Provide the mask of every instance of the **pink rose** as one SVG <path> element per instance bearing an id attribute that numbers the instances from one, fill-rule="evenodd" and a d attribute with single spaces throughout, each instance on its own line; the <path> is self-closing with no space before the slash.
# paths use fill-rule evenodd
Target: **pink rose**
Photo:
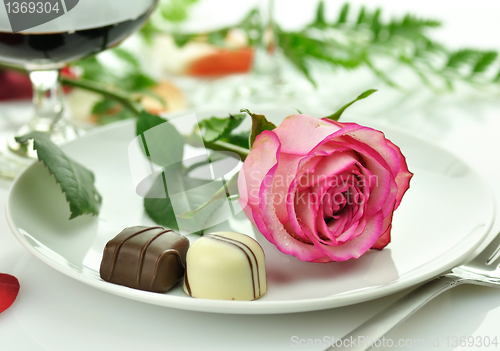
<path id="1" fill-rule="evenodd" d="M 265 131 L 258 135 L 239 175 L 238 184 L 241 204 L 247 216 L 264 236 L 283 253 L 293 255 L 302 261 L 317 262 L 341 261 L 359 257 L 371 248 L 382 249 L 390 242 L 390 234 L 393 212 L 399 205 L 412 177 L 400 149 L 387 139 L 382 132 L 353 123 L 341 123 L 326 119 L 317 119 L 307 115 L 297 114 L 288 117 L 274 131 Z"/>

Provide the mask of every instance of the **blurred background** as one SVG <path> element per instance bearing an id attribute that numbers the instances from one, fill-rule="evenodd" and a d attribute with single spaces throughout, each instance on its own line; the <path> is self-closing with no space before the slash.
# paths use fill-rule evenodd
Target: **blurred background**
<path id="1" fill-rule="evenodd" d="M 354 113 L 411 114 L 416 114 L 405 122 L 411 125 L 428 123 L 428 116 L 419 115 L 433 101 L 443 101 L 464 92 L 468 95 L 498 94 L 500 83 L 498 52 L 500 44 L 495 38 L 499 26 L 496 17 L 500 10 L 498 1 L 480 0 L 466 4 L 450 1 L 433 1 L 405 2 L 390 0 L 344 2 L 331 0 L 320 1 L 250 0 L 233 1 L 219 0 L 161 0 L 157 9 L 143 29 L 115 48 L 73 63 L 64 69 L 63 76 L 100 82 L 122 89 L 135 98 L 151 113 L 162 113 L 191 108 L 225 108 L 238 110 L 243 107 L 266 105 L 295 108 L 305 112 L 312 111 L 331 112 L 363 91 L 372 88 L 379 90 L 369 105 L 369 111 L 363 111 L 363 106 L 354 106 Z M 72 119 L 86 128 L 132 117 L 131 113 L 114 100 L 86 90 L 66 88 Z M 26 75 L 5 68 L 0 71 L 0 100 L 2 104 L 1 130 L 15 130 L 30 114 L 31 87 Z M 419 102 L 419 112 L 412 108 L 414 100 Z"/>

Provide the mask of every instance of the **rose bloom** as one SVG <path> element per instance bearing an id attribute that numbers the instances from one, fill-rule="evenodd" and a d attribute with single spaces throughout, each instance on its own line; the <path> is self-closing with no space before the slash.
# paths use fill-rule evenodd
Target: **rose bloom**
<path id="1" fill-rule="evenodd" d="M 399 205 L 412 176 L 407 167 L 406 161 L 399 148 L 386 138 L 382 132 L 353 123 L 342 123 L 326 119 L 317 119 L 308 115 L 296 114 L 288 117 L 274 131 L 263 131 L 256 139 L 239 175 L 238 184 L 241 204 L 247 216 L 263 235 L 283 253 L 293 255 L 302 261 L 315 262 L 342 261 L 359 257 L 371 248 L 382 249 L 389 243 L 393 212 Z"/>

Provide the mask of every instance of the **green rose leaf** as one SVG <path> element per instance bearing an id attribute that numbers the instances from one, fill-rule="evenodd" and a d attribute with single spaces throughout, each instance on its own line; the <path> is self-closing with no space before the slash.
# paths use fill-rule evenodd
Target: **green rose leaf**
<path id="1" fill-rule="evenodd" d="M 162 172 L 156 176 L 152 185 L 145 197 L 144 204 L 145 212 L 156 223 L 166 227 L 191 233 L 199 233 L 201 228 L 208 222 L 212 214 L 220 207 L 220 203 L 211 202 L 206 204 L 214 194 L 223 186 L 223 182 L 188 177 L 189 172 L 208 163 L 208 161 L 199 162 L 186 169 L 183 163 L 184 138 L 173 125 L 161 117 L 142 112 L 137 121 L 136 130 L 137 135 L 141 135 L 146 156 L 154 163 L 164 167 Z M 237 115 L 237 117 L 229 117 L 226 125 L 219 123 L 225 119 L 212 117 L 206 121 L 210 121 L 209 127 L 210 133 L 217 134 L 217 138 L 230 133 L 232 129 L 236 128 L 244 117 L 244 115 Z M 196 220 L 183 218 L 177 215 L 194 210 L 199 209 L 196 214 Z"/>
<path id="2" fill-rule="evenodd" d="M 250 131 L 246 131 L 238 134 L 231 134 L 221 140 L 240 147 L 247 149 L 251 148 L 250 147 L 249 145 Z"/>
<path id="3" fill-rule="evenodd" d="M 136 123 L 136 134 L 141 136 L 146 156 L 150 157 L 151 161 L 156 164 L 167 167 L 176 164 L 182 168 L 181 162 L 183 158 L 184 146 L 184 139 L 174 126 L 165 119 L 155 115 L 142 111 Z"/>
<path id="4" fill-rule="evenodd" d="M 200 206 L 194 210 L 189 211 L 178 216 L 179 217 L 185 219 L 193 218 L 201 213 L 204 209 L 221 200 L 227 199 L 232 193 L 234 194 L 238 192 L 237 182 L 239 173 L 237 173 L 226 182 L 224 181 L 222 185 L 214 194 L 211 198 L 206 201 Z"/>
<path id="5" fill-rule="evenodd" d="M 165 227 L 175 230 L 179 229 L 176 218 L 168 193 L 164 171 L 156 179 L 152 187 L 144 200 L 144 208 L 148 216 L 156 223 Z M 154 194 L 163 191 L 167 197 L 163 198 L 150 197 Z"/>
<path id="6" fill-rule="evenodd" d="M 137 121 L 136 126 L 136 135 L 139 135 L 152 128 L 163 123 L 167 122 L 167 120 L 161 117 L 142 111 Z"/>
<path id="7" fill-rule="evenodd" d="M 202 130 L 203 135 L 203 139 L 207 142 L 211 142 L 225 138 L 230 135 L 232 131 L 238 127 L 243 121 L 246 116 L 245 114 L 231 114 L 226 118 L 211 117 L 207 119 L 202 120 L 199 125 Z"/>
<path id="8" fill-rule="evenodd" d="M 191 233 L 197 233 L 201 234 L 199 228 L 204 226 L 208 221 L 213 213 L 219 208 L 220 203 L 209 203 L 199 209 L 205 204 L 212 194 L 216 193 L 223 185 L 221 181 L 214 181 L 191 178 L 186 176 L 174 168 L 168 168 L 156 178 L 154 183 L 144 200 L 144 207 L 146 212 L 151 219 L 161 225 L 176 230 L 182 229 Z M 180 216 L 176 216 L 176 212 L 182 214 L 193 210 L 191 209 L 198 209 L 196 213 L 196 220 Z M 175 194 L 175 211 L 171 198 L 171 194 Z M 195 188 L 203 187 L 203 191 Z M 160 198 L 159 195 L 166 196 Z"/>
<path id="9" fill-rule="evenodd" d="M 346 109 L 357 101 L 364 99 L 372 94 L 378 90 L 375 89 L 371 89 L 366 91 L 361 94 L 354 100 L 348 103 L 339 109 L 338 111 L 331 115 L 324 117 L 335 121 L 338 121 L 343 113 Z"/>
<path id="10" fill-rule="evenodd" d="M 267 119 L 264 115 L 261 115 L 255 114 L 251 112 L 247 109 L 241 109 L 240 113 L 241 112 L 245 112 L 249 114 L 251 116 L 252 120 L 252 126 L 250 138 L 250 147 L 252 146 L 257 136 L 258 135 L 265 130 L 272 130 L 276 128 L 276 125 L 269 121 Z"/>
<path id="11" fill-rule="evenodd" d="M 86 214 L 98 215 L 102 198 L 94 185 L 94 174 L 89 170 L 64 154 L 60 148 L 52 142 L 47 134 L 40 132 L 32 132 L 20 137 L 16 137 L 16 141 L 20 143 L 25 143 L 29 140 L 33 139 L 33 146 L 38 155 L 38 160 L 42 162 L 60 185 L 63 192 L 69 204 L 71 213 L 70 219 Z"/>

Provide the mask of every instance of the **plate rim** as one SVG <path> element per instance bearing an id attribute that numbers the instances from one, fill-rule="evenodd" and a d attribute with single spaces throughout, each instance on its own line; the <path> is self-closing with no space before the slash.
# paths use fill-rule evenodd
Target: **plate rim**
<path id="1" fill-rule="evenodd" d="M 25 249 L 37 258 L 54 269 L 70 277 L 100 290 L 123 297 L 146 303 L 177 309 L 203 312 L 237 314 L 281 314 L 323 310 L 356 304 L 389 295 L 419 284 L 431 279 L 465 261 L 486 239 L 493 225 L 495 217 L 495 200 L 489 184 L 483 176 L 458 155 L 429 140 L 413 135 L 403 128 L 396 126 L 375 121 L 361 120 L 365 123 L 391 129 L 396 132 L 408 135 L 452 155 L 465 164 L 483 188 L 487 199 L 489 212 L 485 217 L 485 223 L 478 237 L 464 254 L 456 257 L 445 265 L 419 273 L 411 279 L 398 279 L 385 285 L 369 288 L 360 289 L 324 297 L 293 300 L 273 301 L 258 300 L 254 301 L 231 301 L 200 299 L 196 299 L 185 296 L 180 296 L 147 292 L 106 282 L 101 279 L 95 279 L 74 271 L 69 267 L 61 265 L 44 255 L 27 242 L 16 226 L 12 214 L 11 203 L 14 190 L 20 179 L 36 165 L 36 160 L 29 164 L 16 176 L 9 189 L 5 209 L 8 224 L 15 237 Z M 77 142 L 88 135 L 104 133 L 109 129 L 126 128 L 136 120 L 125 120 L 93 129 L 83 137 L 68 143 L 69 144 Z M 196 110 L 201 113 L 215 110 L 216 109 Z M 480 228 L 476 227 L 466 237 Z M 425 266 L 436 259 L 424 263 Z M 419 267 L 409 272 L 419 271 Z M 182 115 L 182 112 L 176 112 L 175 115 Z M 266 110 L 283 110 L 266 108 Z M 354 297 L 349 295 L 355 293 Z"/>

